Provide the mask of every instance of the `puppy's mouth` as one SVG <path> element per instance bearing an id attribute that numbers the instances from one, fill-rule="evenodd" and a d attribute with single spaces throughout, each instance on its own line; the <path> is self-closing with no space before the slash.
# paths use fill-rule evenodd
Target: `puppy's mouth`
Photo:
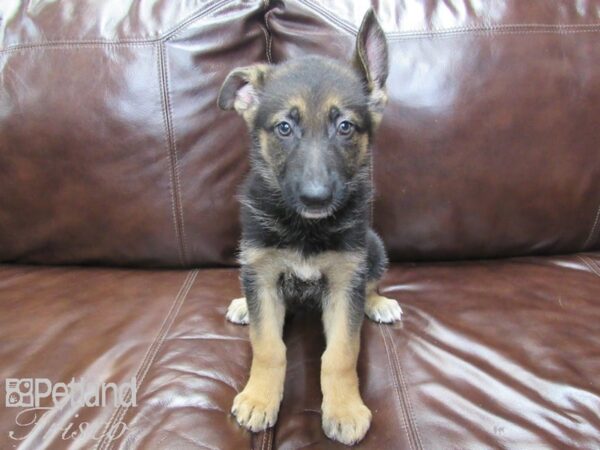
<path id="1" fill-rule="evenodd" d="M 315 209 L 307 208 L 303 208 L 298 212 L 304 219 L 313 220 L 323 219 L 328 217 L 332 215 L 335 210 L 331 207 L 327 208 Z"/>

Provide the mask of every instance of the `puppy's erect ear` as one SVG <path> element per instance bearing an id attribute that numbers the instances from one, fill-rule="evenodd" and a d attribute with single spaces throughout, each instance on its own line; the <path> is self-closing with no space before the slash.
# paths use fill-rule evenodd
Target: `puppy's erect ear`
<path id="1" fill-rule="evenodd" d="M 254 65 L 235 69 L 231 71 L 224 81 L 219 93 L 217 103 L 220 108 L 224 110 L 229 110 L 234 109 L 247 120 L 257 108 L 259 99 L 259 93 L 264 84 L 265 77 L 269 70 L 269 66 L 265 64 Z"/>
<path id="2" fill-rule="evenodd" d="M 371 105 L 375 112 L 381 113 L 387 101 L 387 97 L 385 93 L 385 84 L 388 74 L 388 53 L 385 35 L 381 26 L 373 9 L 369 9 L 366 13 L 364 17 L 357 36 L 356 46 L 353 64 L 365 81 L 371 97 Z"/>

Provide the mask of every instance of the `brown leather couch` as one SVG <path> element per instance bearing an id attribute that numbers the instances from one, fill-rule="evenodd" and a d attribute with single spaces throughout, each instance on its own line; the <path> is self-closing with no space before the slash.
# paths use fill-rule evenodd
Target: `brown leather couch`
<path id="1" fill-rule="evenodd" d="M 68 382 L 73 378 L 122 384 L 136 377 L 136 406 L 79 407 L 42 401 L 37 409 L 10 405 L 8 384 L 0 395 L 0 449 L 32 449 L 324 449 L 344 447 L 325 438 L 320 426 L 319 364 L 324 342 L 318 318 L 308 313 L 290 317 L 285 332 L 289 361 L 284 398 L 277 426 L 257 435 L 241 429 L 229 413 L 233 397 L 245 384 L 251 353 L 246 328 L 225 322 L 228 300 L 241 295 L 234 256 L 239 232 L 235 192 L 247 169 L 244 121 L 216 109 L 218 87 L 232 67 L 316 53 L 347 59 L 368 1 L 315 0 L 117 1 L 73 0 L 0 2 L 0 261 L 0 377 Z M 373 223 L 384 239 L 393 262 L 380 290 L 402 303 L 404 322 L 390 327 L 365 321 L 359 367 L 362 394 L 373 413 L 373 425 L 359 449 L 600 448 L 600 59 L 600 0 L 388 0 L 373 3 L 388 37 L 391 54 L 390 101 L 373 153 L 376 190 Z"/>

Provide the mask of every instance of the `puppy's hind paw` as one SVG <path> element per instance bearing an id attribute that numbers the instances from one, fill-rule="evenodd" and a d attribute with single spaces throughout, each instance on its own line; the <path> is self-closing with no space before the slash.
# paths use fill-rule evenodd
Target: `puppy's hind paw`
<path id="1" fill-rule="evenodd" d="M 244 297 L 233 299 L 227 309 L 226 318 L 231 322 L 237 324 L 245 325 L 249 323 L 249 319 L 248 310 L 246 299 Z"/>
<path id="2" fill-rule="evenodd" d="M 400 320 L 403 312 L 400 306 L 396 300 L 387 298 L 373 293 L 372 295 L 368 296 L 365 305 L 365 313 L 370 320 L 380 323 L 393 323 Z"/>

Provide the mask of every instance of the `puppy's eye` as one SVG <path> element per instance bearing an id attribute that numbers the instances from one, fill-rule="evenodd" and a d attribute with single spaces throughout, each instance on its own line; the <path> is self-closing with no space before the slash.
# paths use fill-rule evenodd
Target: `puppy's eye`
<path id="1" fill-rule="evenodd" d="M 283 137 L 287 137 L 291 135 L 292 129 L 291 125 L 287 122 L 283 121 L 276 125 L 276 131 L 279 135 Z"/>
<path id="2" fill-rule="evenodd" d="M 347 121 L 342 121 L 338 126 L 337 131 L 339 135 L 344 136 L 350 136 L 354 130 L 354 126 L 351 122 Z"/>

